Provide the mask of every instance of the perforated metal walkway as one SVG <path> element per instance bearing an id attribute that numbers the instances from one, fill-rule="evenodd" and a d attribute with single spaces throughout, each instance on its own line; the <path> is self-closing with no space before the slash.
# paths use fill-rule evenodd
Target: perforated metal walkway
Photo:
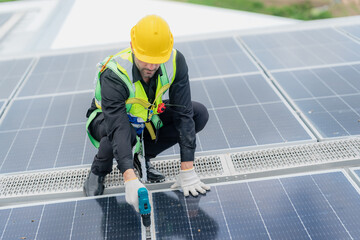
<path id="1" fill-rule="evenodd" d="M 341 140 L 312 143 L 265 149 L 205 156 L 195 158 L 196 170 L 203 181 L 209 183 L 278 175 L 323 169 L 342 168 L 346 169 L 360 165 L 360 138 L 350 138 Z M 4 175 L 0 178 L 0 197 L 4 205 L 12 205 L 19 203 L 33 201 L 39 201 L 47 199 L 60 199 L 83 196 L 82 190 L 83 184 L 88 174 L 90 167 L 82 166 L 78 168 L 30 172 Z M 173 182 L 179 171 L 180 163 L 180 159 L 173 159 L 171 160 L 158 160 L 153 162 L 154 166 L 165 174 L 166 178 L 166 182 L 155 184 L 146 184 L 150 190 L 168 188 Z M 124 191 L 123 184 L 123 179 L 120 173 L 114 165 L 113 172 L 106 177 L 106 188 L 105 193 L 116 193 Z M 360 185 L 357 181 L 355 177 L 352 178 Z"/>

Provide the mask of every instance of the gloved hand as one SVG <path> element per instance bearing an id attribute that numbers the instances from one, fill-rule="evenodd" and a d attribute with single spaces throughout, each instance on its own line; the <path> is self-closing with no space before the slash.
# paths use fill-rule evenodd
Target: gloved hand
<path id="1" fill-rule="evenodd" d="M 139 206 L 138 193 L 138 189 L 144 187 L 146 187 L 137 179 L 139 178 L 134 178 L 136 179 L 132 179 L 125 182 L 125 196 L 126 202 L 134 207 L 137 212 L 139 212 Z"/>
<path id="2" fill-rule="evenodd" d="M 172 189 L 176 189 L 180 187 L 181 187 L 184 193 L 184 196 L 189 196 L 189 191 L 194 196 L 198 196 L 199 192 L 203 194 L 205 194 L 207 190 L 210 190 L 210 187 L 200 181 L 200 180 L 193 167 L 192 169 L 184 170 L 180 170 L 180 174 L 177 176 L 176 181 L 171 187 Z"/>

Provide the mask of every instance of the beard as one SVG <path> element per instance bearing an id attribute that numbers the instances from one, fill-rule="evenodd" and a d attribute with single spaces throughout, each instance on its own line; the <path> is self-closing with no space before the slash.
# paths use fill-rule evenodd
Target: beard
<path id="1" fill-rule="evenodd" d="M 149 78 L 153 77 L 157 69 L 153 70 L 145 69 L 145 68 L 141 70 L 141 74 L 143 78 Z"/>

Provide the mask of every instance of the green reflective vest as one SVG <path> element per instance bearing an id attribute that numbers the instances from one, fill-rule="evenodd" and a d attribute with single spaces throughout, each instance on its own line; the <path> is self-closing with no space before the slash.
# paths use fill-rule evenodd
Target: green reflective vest
<path id="1" fill-rule="evenodd" d="M 176 68 L 176 51 L 174 48 L 169 60 L 165 63 L 159 65 L 163 74 L 158 76 L 154 102 L 150 103 L 143 87 L 140 81 L 133 83 L 132 68 L 134 63 L 133 61 L 131 48 L 127 48 L 113 56 L 108 57 L 97 65 L 98 69 L 95 91 L 95 102 L 97 109 L 92 112 L 87 121 L 86 127 L 89 138 L 93 145 L 97 148 L 99 147 L 99 142 L 90 135 L 89 126 L 91 122 L 101 111 L 101 92 L 100 77 L 102 72 L 106 69 L 112 70 L 119 78 L 119 79 L 125 83 L 129 91 L 129 97 L 126 101 L 126 108 L 127 114 L 133 118 L 137 118 L 137 122 L 141 123 L 143 122 L 147 128 L 152 138 L 153 139 L 157 138 L 150 122 L 151 120 L 156 128 L 160 128 L 162 124 L 158 116 L 158 107 L 162 102 L 162 96 L 169 88 L 175 78 Z"/>

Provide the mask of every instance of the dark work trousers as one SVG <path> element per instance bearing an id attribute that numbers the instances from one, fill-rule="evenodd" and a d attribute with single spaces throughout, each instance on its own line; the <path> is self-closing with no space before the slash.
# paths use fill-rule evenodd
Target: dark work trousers
<path id="1" fill-rule="evenodd" d="M 93 120 L 89 127 L 90 131 L 95 139 L 100 139 L 100 144 L 97 155 L 95 155 L 91 170 L 96 175 L 104 176 L 112 171 L 113 159 L 114 158 L 112 146 L 107 136 L 103 114 L 102 112 Z M 158 138 L 156 143 L 151 138 L 146 128 L 144 130 L 145 158 L 148 160 L 155 157 L 162 152 L 176 144 L 178 141 L 179 134 L 174 125 L 173 118 L 173 113 L 170 109 L 166 109 L 165 112 L 159 115 L 163 123 L 163 127 L 160 128 L 158 132 Z M 209 116 L 207 109 L 203 104 L 192 101 L 194 114 L 193 119 L 195 123 L 195 129 L 196 133 L 202 130 L 205 126 L 208 120 Z M 136 143 L 136 130 L 133 128 L 131 139 L 128 140 L 132 142 L 133 147 Z"/>

